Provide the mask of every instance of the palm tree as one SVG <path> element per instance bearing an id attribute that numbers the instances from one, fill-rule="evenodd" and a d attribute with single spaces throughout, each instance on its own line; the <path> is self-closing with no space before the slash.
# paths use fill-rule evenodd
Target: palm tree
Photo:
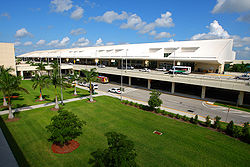
<path id="1" fill-rule="evenodd" d="M 8 105 L 6 99 L 6 93 L 5 88 L 6 84 L 2 82 L 0 82 L 0 90 L 2 91 L 3 95 L 3 106 L 7 106 Z M 13 71 L 15 69 L 9 68 L 4 68 L 4 66 L 0 66 L 0 80 L 3 80 L 1 78 L 5 76 L 5 74 Z"/>
<path id="2" fill-rule="evenodd" d="M 85 70 L 80 70 L 84 73 L 85 77 L 80 80 L 82 80 L 87 82 L 88 84 L 89 82 L 90 99 L 90 102 L 93 102 L 92 93 L 92 88 L 93 90 L 92 86 L 92 82 L 97 81 L 98 79 L 98 73 L 96 72 L 96 68 L 92 68 L 92 69 L 89 70 L 91 71 Z"/>
<path id="3" fill-rule="evenodd" d="M 74 71 L 73 75 L 69 75 L 69 82 L 72 84 L 74 84 L 75 90 L 74 91 L 74 95 L 77 95 L 76 88 L 76 82 L 79 81 L 80 77 L 79 79 L 80 74 L 79 76 L 80 73 L 78 71 Z"/>
<path id="4" fill-rule="evenodd" d="M 40 90 L 40 94 L 39 99 L 41 101 L 43 101 L 42 93 L 42 89 L 46 87 L 49 87 L 50 81 L 49 77 L 46 75 L 40 75 L 36 74 L 34 78 L 32 78 L 33 83 L 34 82 L 32 86 L 32 88 L 35 90 L 38 86 Z"/>
<path id="5" fill-rule="evenodd" d="M 39 67 L 35 68 L 37 69 L 40 75 L 42 75 L 42 71 L 46 71 L 46 67 L 45 69 L 46 64 L 45 63 L 44 65 L 42 61 L 39 63 L 34 64 Z"/>
<path id="6" fill-rule="evenodd" d="M 8 97 L 9 116 L 8 117 L 9 119 L 13 119 L 14 117 L 13 112 L 12 114 L 11 103 L 11 97 L 14 92 L 19 91 L 23 91 L 27 93 L 29 93 L 26 89 L 20 86 L 21 82 L 21 78 L 19 75 L 19 77 L 12 75 L 8 73 L 3 73 L 1 77 L 0 84 L 5 84 L 5 87 L 3 88 L 6 93 L 6 94 Z"/>

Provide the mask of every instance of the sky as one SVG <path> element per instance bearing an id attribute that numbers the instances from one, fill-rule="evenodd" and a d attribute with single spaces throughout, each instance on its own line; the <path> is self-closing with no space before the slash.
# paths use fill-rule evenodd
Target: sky
<path id="1" fill-rule="evenodd" d="M 233 50 L 236 51 L 236 59 L 250 60 L 250 0 L 1 0 L 0 11 L 0 42 L 8 42 L 15 43 L 15 54 L 18 55 L 29 52 L 39 50 L 70 48 L 107 45 L 143 43 L 194 40 L 215 39 L 234 39 L 234 46 Z"/>

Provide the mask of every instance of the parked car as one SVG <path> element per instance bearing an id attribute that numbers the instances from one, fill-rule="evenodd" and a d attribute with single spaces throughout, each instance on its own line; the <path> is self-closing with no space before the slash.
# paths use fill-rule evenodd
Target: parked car
<path id="1" fill-rule="evenodd" d="M 105 65 L 101 64 L 97 66 L 99 67 L 97 68 L 105 68 Z"/>
<path id="2" fill-rule="evenodd" d="M 250 80 L 250 73 L 246 73 L 246 74 L 240 76 L 236 76 L 235 79 L 248 80 Z"/>
<path id="3" fill-rule="evenodd" d="M 89 87 L 89 83 L 85 82 L 79 82 L 78 85 L 86 87 Z"/>
<path id="4" fill-rule="evenodd" d="M 151 70 L 147 68 L 142 68 L 144 69 L 140 69 L 139 71 L 144 72 L 150 72 Z"/>
<path id="5" fill-rule="evenodd" d="M 173 66 L 167 73 L 171 74 L 175 73 L 176 74 L 190 74 L 191 72 L 191 67 L 185 66 Z"/>
<path id="6" fill-rule="evenodd" d="M 91 84 L 93 89 L 98 89 L 98 84 L 94 84 L 96 83 L 92 84 Z M 88 87 L 89 89 L 89 84 Z"/>
<path id="7" fill-rule="evenodd" d="M 127 70 L 134 70 L 134 67 L 132 66 L 127 66 Z M 116 67 L 119 69 L 126 69 L 126 66 L 121 67 L 121 66 Z"/>
<path id="8" fill-rule="evenodd" d="M 121 90 L 118 88 L 112 88 L 107 91 L 113 93 L 121 94 Z"/>
<path id="9" fill-rule="evenodd" d="M 161 68 L 157 68 L 154 70 L 159 71 L 164 71 L 165 73 L 166 69 L 167 68 L 163 67 Z"/>

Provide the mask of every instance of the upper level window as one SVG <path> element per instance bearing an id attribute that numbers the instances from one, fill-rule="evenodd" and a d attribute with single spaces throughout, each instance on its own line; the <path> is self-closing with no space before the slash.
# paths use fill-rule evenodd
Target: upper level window
<path id="1" fill-rule="evenodd" d="M 200 47 L 182 47 L 181 50 L 183 52 L 194 52 Z"/>
<path id="2" fill-rule="evenodd" d="M 167 57 L 172 54 L 170 53 L 164 53 L 164 57 Z"/>

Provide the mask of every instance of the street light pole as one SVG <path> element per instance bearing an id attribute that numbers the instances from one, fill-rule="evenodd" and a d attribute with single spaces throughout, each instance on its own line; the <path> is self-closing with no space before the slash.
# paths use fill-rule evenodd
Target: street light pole
<path id="1" fill-rule="evenodd" d="M 174 53 L 174 57 L 173 70 L 173 76 L 175 72 L 175 50 Z"/>
<path id="2" fill-rule="evenodd" d="M 122 101 L 122 92 L 123 82 L 123 78 L 122 74 L 123 76 L 122 70 L 123 72 L 123 57 L 121 60 L 121 96 L 120 100 Z"/>
<path id="3" fill-rule="evenodd" d="M 230 107 L 228 107 L 228 113 L 227 111 L 226 121 L 224 122 L 227 122 L 228 116 L 230 109 Z"/>

